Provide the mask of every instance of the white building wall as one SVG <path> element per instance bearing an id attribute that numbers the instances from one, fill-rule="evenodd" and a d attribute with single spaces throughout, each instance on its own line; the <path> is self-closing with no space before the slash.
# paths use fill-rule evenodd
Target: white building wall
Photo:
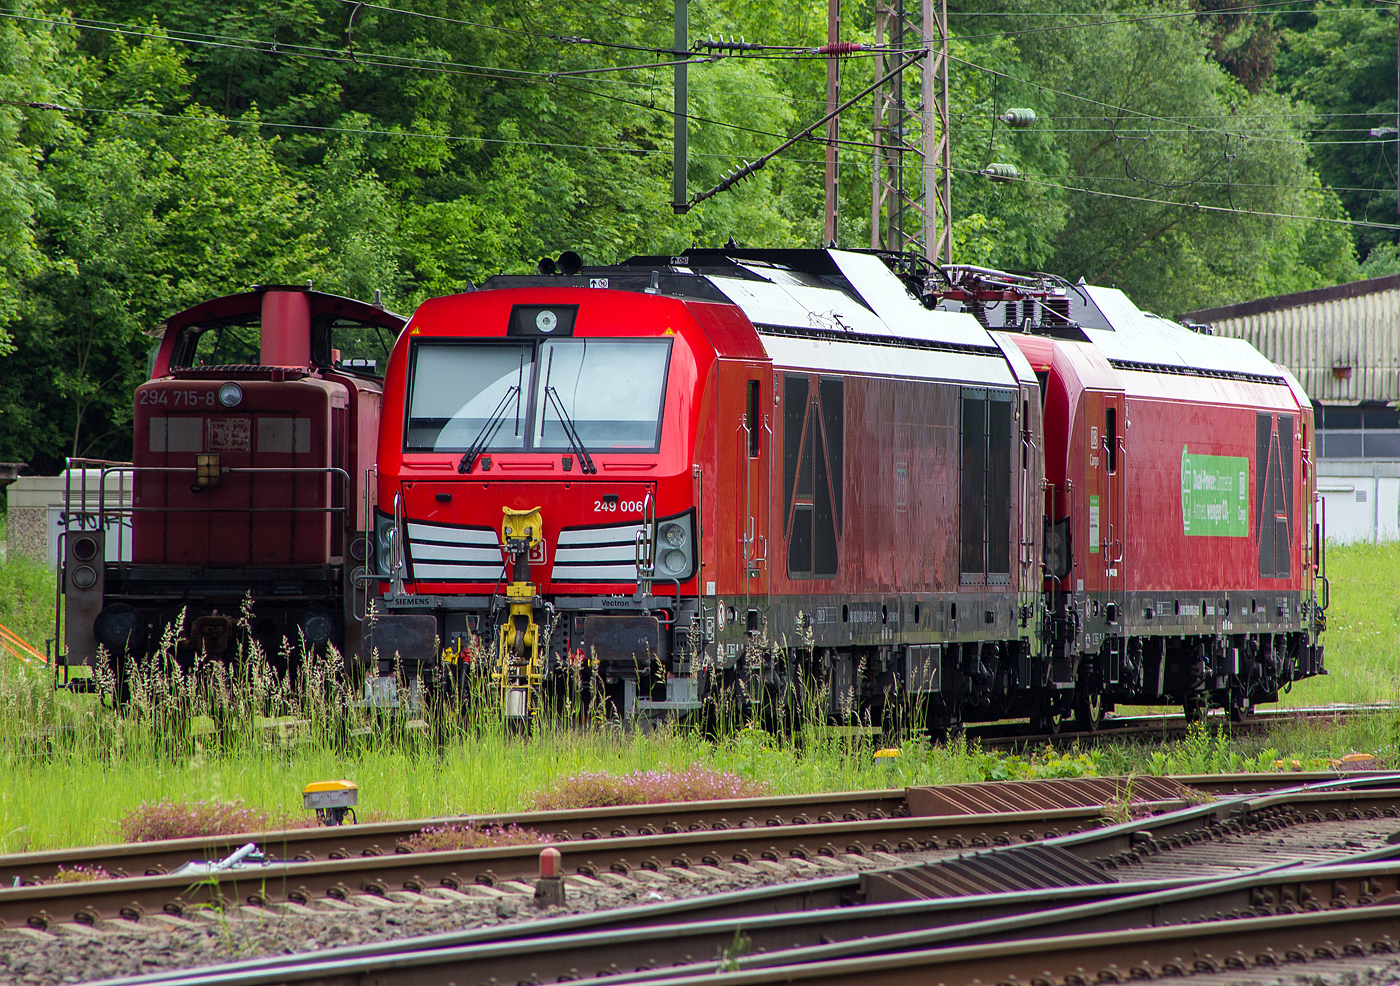
<path id="1" fill-rule="evenodd" d="M 1400 462 L 1344 461 L 1322 459 L 1317 462 L 1317 488 L 1324 505 L 1327 541 L 1336 544 L 1400 539 Z"/>
<path id="2" fill-rule="evenodd" d="M 89 470 L 87 475 L 92 510 L 86 514 L 75 510 L 72 517 L 64 516 L 66 475 L 43 477 L 22 476 L 7 488 L 8 554 L 22 555 L 38 562 L 56 565 L 60 533 L 70 526 L 93 528 L 97 527 L 96 490 L 101 480 L 99 470 Z M 106 532 L 106 556 L 108 560 L 129 559 L 131 555 L 130 515 L 125 515 L 118 524 L 110 525 Z M 109 509 L 130 506 L 131 496 L 128 477 L 124 489 L 122 475 L 108 474 L 106 505 Z M 74 472 L 75 493 L 79 478 Z"/>

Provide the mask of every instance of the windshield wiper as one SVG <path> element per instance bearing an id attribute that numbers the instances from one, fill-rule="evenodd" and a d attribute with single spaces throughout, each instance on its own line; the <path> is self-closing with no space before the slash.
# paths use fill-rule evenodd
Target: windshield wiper
<path id="1" fill-rule="evenodd" d="M 550 384 L 554 351 L 551 348 L 544 387 L 546 402 L 552 405 L 571 447 L 579 458 L 581 471 L 585 474 L 594 474 L 598 471 L 582 441 L 572 420 L 564 408 L 556 390 Z M 541 437 L 544 432 L 541 427 Z"/>
<path id="2" fill-rule="evenodd" d="M 515 409 L 515 436 L 519 438 L 520 426 L 520 399 L 523 382 L 524 349 L 522 347 L 517 379 L 517 384 L 507 389 L 501 400 L 459 462 L 458 471 L 462 474 L 469 474 L 478 458 L 488 445 L 503 422 L 506 409 L 512 397 L 516 398 Z"/>
<path id="3" fill-rule="evenodd" d="M 504 421 L 510 400 L 518 395 L 520 390 L 519 386 L 512 386 L 506 391 L 501 400 L 459 462 L 458 471 L 464 474 L 470 473 L 477 459 L 494 437 L 496 432 Z"/>

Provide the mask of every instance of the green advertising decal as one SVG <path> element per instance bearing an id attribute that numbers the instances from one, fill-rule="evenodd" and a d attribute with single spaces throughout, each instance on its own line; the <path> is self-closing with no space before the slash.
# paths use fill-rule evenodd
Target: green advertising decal
<path id="1" fill-rule="evenodd" d="M 1249 461 L 1247 457 L 1237 457 L 1191 454 L 1183 445 L 1181 467 L 1182 513 L 1184 535 L 1191 536 L 1247 537 L 1249 532 L 1248 505 Z"/>

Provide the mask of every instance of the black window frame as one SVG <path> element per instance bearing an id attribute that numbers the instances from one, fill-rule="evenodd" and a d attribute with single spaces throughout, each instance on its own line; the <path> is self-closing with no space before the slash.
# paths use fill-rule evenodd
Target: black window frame
<path id="1" fill-rule="evenodd" d="M 666 355 L 653 444 L 649 447 L 588 449 L 591 455 L 606 454 L 647 455 L 659 453 L 663 430 L 671 364 L 674 351 L 674 338 L 646 336 L 544 336 L 436 337 L 417 337 L 410 341 L 405 386 L 401 451 L 405 454 L 462 454 L 467 447 L 451 449 L 429 449 L 409 446 L 408 440 L 413 392 L 416 382 L 418 353 L 422 346 L 513 346 L 528 351 L 527 372 L 521 386 L 529 389 L 523 400 L 522 419 L 526 426 L 521 446 L 498 447 L 490 444 L 481 451 L 495 454 L 567 454 L 572 450 L 567 446 L 534 446 L 533 437 L 537 401 L 536 370 L 540 349 L 545 343 L 574 342 L 652 342 L 665 345 Z"/>

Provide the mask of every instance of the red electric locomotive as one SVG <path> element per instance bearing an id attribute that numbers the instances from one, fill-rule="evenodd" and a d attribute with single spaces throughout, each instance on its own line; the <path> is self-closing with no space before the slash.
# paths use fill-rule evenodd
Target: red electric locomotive
<path id="1" fill-rule="evenodd" d="M 171 317 L 162 325 L 150 379 L 135 391 L 133 463 L 70 460 L 66 521 L 59 561 L 64 596 L 63 665 L 91 663 L 102 646 L 114 660 L 145 655 L 159 646 L 166 627 L 183 618 L 177 654 L 232 655 L 242 605 L 252 601 L 252 633 L 271 657 L 331 643 L 358 654 L 364 605 L 365 540 L 366 474 L 372 467 L 380 413 L 382 364 L 405 320 L 375 305 L 320 293 L 306 287 L 270 287 L 212 300 Z"/>
<path id="2" fill-rule="evenodd" d="M 1313 406 L 1296 379 L 1241 340 L 1211 337 L 1141 311 L 1117 290 L 955 267 L 952 286 L 939 291 L 941 305 L 973 311 L 985 323 L 1001 322 L 1043 382 L 1047 487 L 1046 643 L 1055 680 L 1068 687 L 1047 713 L 1074 711 L 1080 728 L 1093 728 L 1113 702 L 1183 705 L 1190 717 L 1220 706 L 1238 718 L 1260 702 L 1276 701 L 1280 686 L 1325 671 L 1319 635 L 1325 623 L 1314 590 L 1322 539 L 1314 515 Z"/>
<path id="3" fill-rule="evenodd" d="M 533 275 L 493 277 L 481 290 L 424 303 L 389 359 L 373 539 L 383 592 L 366 632 L 366 652 L 411 665 L 456 659 L 476 639 L 507 714 L 522 722 L 539 710 L 542 684 L 570 663 L 592 668 L 621 716 L 696 708 L 715 683 L 784 703 L 806 682 L 821 682 L 829 714 L 878 720 L 892 700 L 922 709 L 931 728 L 1026 715 L 1048 729 L 1070 712 L 1091 729 L 1111 702 L 1177 702 L 1196 712 L 1221 704 L 1240 714 L 1287 683 L 1322 671 L 1315 597 L 1309 402 L 1293 380 L 1244 344 L 1207 338 L 1137 310 L 1120 293 L 977 269 L 929 270 L 903 257 L 824 250 L 699 250 L 585 270 L 571 253 Z"/>
<path id="4" fill-rule="evenodd" d="M 789 699 L 804 679 L 825 681 L 830 713 L 878 717 L 891 696 L 911 695 L 936 726 L 1031 713 L 1048 679 L 1040 645 L 1041 461 L 1039 384 L 1023 354 L 966 315 L 929 311 L 874 254 L 804 251 L 695 251 L 685 257 L 637 258 L 615 267 L 582 269 L 566 255 L 563 273 L 491 278 L 481 290 L 424 303 L 390 359 L 380 446 L 376 543 L 385 584 L 367 646 L 384 659 L 431 663 L 443 645 L 454 655 L 471 635 L 484 642 L 507 714 L 524 718 L 538 709 L 539 684 L 571 660 L 593 666 L 620 714 L 695 707 L 717 681 Z"/>

